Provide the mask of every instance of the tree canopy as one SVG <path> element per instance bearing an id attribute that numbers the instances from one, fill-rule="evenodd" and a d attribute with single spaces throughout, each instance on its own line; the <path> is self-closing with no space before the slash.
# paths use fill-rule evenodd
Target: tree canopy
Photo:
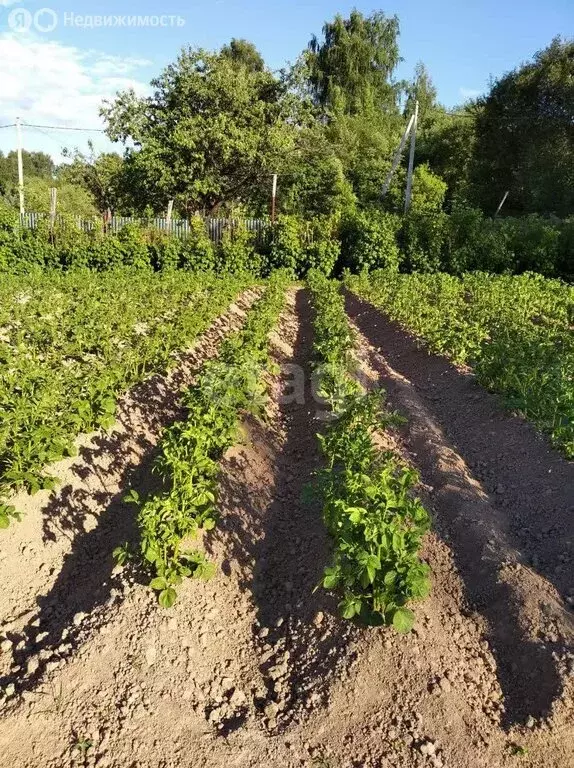
<path id="1" fill-rule="evenodd" d="M 398 43 L 399 23 L 396 15 L 388 19 L 382 11 L 375 12 L 367 17 L 354 9 L 347 20 L 338 14 L 332 22 L 326 22 L 323 28 L 323 41 L 313 36 L 308 47 L 307 58 L 310 85 L 316 103 L 328 110 L 339 110 L 353 115 L 373 108 L 392 112 L 396 109 L 397 88 L 391 80 L 400 60 Z"/>
<path id="2" fill-rule="evenodd" d="M 400 58 L 398 18 L 379 11 L 366 15 L 354 9 L 348 16 L 337 15 L 324 24 L 321 36 L 313 36 L 296 61 L 279 72 L 272 72 L 253 43 L 236 37 L 217 51 L 188 47 L 152 81 L 152 94 L 142 98 L 129 89 L 101 107 L 109 138 L 123 144 L 122 153 L 75 154 L 59 169 L 47 154 L 24 152 L 24 175 L 41 197 L 46 184 L 74 185 L 86 191 L 95 210 L 126 214 L 165 213 L 169 200 L 175 200 L 175 213 L 187 217 L 195 212 L 261 215 L 268 213 L 272 174 L 279 174 L 278 210 L 284 214 L 337 216 L 349 210 L 375 209 L 403 213 L 407 154 L 405 150 L 389 192 L 383 200 L 382 186 L 416 101 L 419 105 L 415 166 L 419 168 L 415 181 L 428 204 L 414 191 L 417 207 L 448 212 L 465 204 L 491 217 L 507 189 L 510 195 L 502 213 L 539 214 L 567 217 L 574 211 L 574 42 L 557 38 L 530 60 L 494 81 L 485 96 L 449 110 L 440 104 L 431 75 L 423 62 L 417 63 L 410 80 L 395 79 Z M 14 151 L 4 157 L 0 152 L 0 194 L 11 201 L 17 198 L 17 157 Z"/>

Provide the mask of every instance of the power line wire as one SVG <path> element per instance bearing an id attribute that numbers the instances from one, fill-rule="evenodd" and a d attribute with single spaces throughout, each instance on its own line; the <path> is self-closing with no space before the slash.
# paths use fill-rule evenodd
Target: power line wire
<path id="1" fill-rule="evenodd" d="M 32 128 L 53 130 L 74 131 L 93 132 L 106 133 L 105 129 L 94 128 L 76 127 L 55 126 L 47 125 L 42 125 L 26 123 L 22 123 L 22 127 L 28 127 Z"/>

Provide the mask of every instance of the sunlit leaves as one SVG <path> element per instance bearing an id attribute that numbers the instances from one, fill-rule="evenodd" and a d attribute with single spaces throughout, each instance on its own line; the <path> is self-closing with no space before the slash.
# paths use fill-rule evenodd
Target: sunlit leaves
<path id="1" fill-rule="evenodd" d="M 31 493 L 55 488 L 56 480 L 44 470 L 44 466 L 75 454 L 74 438 L 81 432 L 89 432 L 98 428 L 108 429 L 114 424 L 117 396 L 152 372 L 163 372 L 174 364 L 174 352 L 184 349 L 231 300 L 244 283 L 229 276 L 225 280 L 181 272 L 177 276 L 140 271 L 122 270 L 102 274 L 80 271 L 64 274 L 52 271 L 20 276 L 3 275 L 0 287 L 0 499 L 14 490 L 24 489 Z M 15 516 L 1 515 L 1 526 Z"/>
<path id="2" fill-rule="evenodd" d="M 402 463 L 392 453 L 378 451 L 373 439 L 373 431 L 397 424 L 401 420 L 384 409 L 384 392 L 375 390 L 364 395 L 352 380 L 354 340 L 344 309 L 339 287 L 319 274 L 311 273 L 309 278 L 316 314 L 316 332 L 315 351 L 321 362 L 328 361 L 326 366 L 318 366 L 322 389 L 336 416 L 319 436 L 319 443 L 327 465 L 317 473 L 317 487 L 323 506 L 324 521 L 334 543 L 333 563 L 325 570 L 322 581 L 324 589 L 341 591 L 340 611 L 343 617 L 373 625 L 392 624 L 398 632 L 408 632 L 412 626 L 415 617 L 405 605 L 409 600 L 426 597 L 430 589 L 429 568 L 418 556 L 423 534 L 430 528 L 429 515 L 411 491 L 418 480 L 416 472 Z M 339 391 L 345 391 L 344 399 L 334 395 Z"/>
<path id="3" fill-rule="evenodd" d="M 240 435 L 238 427 L 241 414 L 247 411 L 261 414 L 266 397 L 262 374 L 268 362 L 268 337 L 280 314 L 285 299 L 286 277 L 278 272 L 269 282 L 263 295 L 248 313 L 243 329 L 229 336 L 221 347 L 218 359 L 205 363 L 194 384 L 182 396 L 186 416 L 164 430 L 153 470 L 162 480 L 162 489 L 142 500 L 134 489 L 123 500 L 138 505 L 137 523 L 140 535 L 140 552 L 143 563 L 153 575 L 149 586 L 158 593 L 158 602 L 164 607 L 171 607 L 177 598 L 177 586 L 187 577 L 209 579 L 215 574 L 215 567 L 200 550 L 189 548 L 189 540 L 197 536 L 200 530 L 206 532 L 213 530 L 217 520 L 217 493 L 219 461 L 224 453 Z"/>

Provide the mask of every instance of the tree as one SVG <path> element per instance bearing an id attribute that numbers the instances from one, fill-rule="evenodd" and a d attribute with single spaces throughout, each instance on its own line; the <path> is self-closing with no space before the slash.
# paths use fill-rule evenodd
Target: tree
<path id="1" fill-rule="evenodd" d="M 356 204 L 356 199 L 351 185 L 346 177 L 344 164 L 337 155 L 336 149 L 326 136 L 323 126 L 316 124 L 309 128 L 303 128 L 298 132 L 294 149 L 284 156 L 279 171 L 279 210 L 284 213 L 305 216 L 332 215 Z"/>
<path id="2" fill-rule="evenodd" d="M 396 16 L 388 18 L 381 12 L 376 12 L 367 17 L 354 9 L 347 20 L 338 14 L 332 22 L 327 22 L 323 28 L 324 39 L 320 42 L 314 35 L 308 46 L 307 59 L 311 89 L 316 103 L 328 111 L 333 110 L 354 114 L 370 109 L 395 111 L 397 107 L 398 86 L 393 84 L 392 77 L 400 60 L 398 44 L 399 22 Z"/>
<path id="3" fill-rule="evenodd" d="M 472 196 L 469 179 L 471 166 L 475 153 L 476 120 L 482 108 L 472 101 L 463 107 L 448 111 L 441 107 L 436 107 L 428 113 L 417 135 L 416 165 L 427 163 L 432 170 L 443 178 L 447 184 L 447 200 L 450 205 L 456 200 L 465 200 Z"/>
<path id="4" fill-rule="evenodd" d="M 422 128 L 428 119 L 432 119 L 432 114 L 437 108 L 437 92 L 432 82 L 430 75 L 423 62 L 417 62 L 413 79 L 405 88 L 407 96 L 404 113 L 407 120 L 413 114 L 415 107 L 415 101 L 419 102 L 419 124 Z"/>
<path id="5" fill-rule="evenodd" d="M 507 207 L 517 213 L 554 213 L 560 216 L 571 214 L 574 208 L 574 41 L 566 41 L 556 38 L 546 49 L 536 54 L 533 61 L 523 65 L 494 82 L 489 94 L 481 102 L 482 109 L 476 120 L 476 140 L 471 175 L 476 200 L 486 212 L 493 213 L 506 190 L 510 191 Z"/>
<path id="6" fill-rule="evenodd" d="M 265 68 L 265 64 L 263 59 L 252 42 L 242 39 L 237 39 L 233 38 L 228 45 L 223 46 L 221 50 L 222 57 L 226 57 L 236 64 L 245 66 L 249 71 L 256 72 L 263 72 Z"/>
<path id="7" fill-rule="evenodd" d="M 59 173 L 62 180 L 81 186 L 89 193 L 100 214 L 104 214 L 109 210 L 113 214 L 123 208 L 122 212 L 127 212 L 125 209 L 130 207 L 127 197 L 128 182 L 124 162 L 121 156 L 115 153 L 103 153 L 96 155 L 90 142 L 90 155 L 86 156 L 79 152 L 74 153 L 72 163 L 67 166 L 63 166 Z"/>
<path id="8" fill-rule="evenodd" d="M 357 115 L 338 114 L 326 126 L 326 134 L 342 164 L 346 175 L 359 202 L 363 206 L 373 205 L 380 206 L 383 181 L 389 171 L 394 153 L 404 127 L 402 118 L 398 112 L 393 115 L 385 115 L 379 111 L 369 110 Z"/>
<path id="9" fill-rule="evenodd" d="M 44 178 L 36 177 L 30 177 L 25 182 L 25 197 L 27 210 L 40 213 L 50 213 L 50 187 L 57 187 L 57 213 L 66 215 L 79 216 L 87 218 L 97 215 L 98 211 L 92 196 L 86 189 L 79 185 L 63 181 L 50 181 Z"/>
<path id="10" fill-rule="evenodd" d="M 108 134 L 113 140 L 132 141 L 134 146 L 126 149 L 127 171 L 139 191 L 142 204 L 149 204 L 156 210 L 165 210 L 168 199 L 174 199 L 179 210 L 187 215 L 196 210 L 215 211 L 225 204 L 234 205 L 248 201 L 260 185 L 266 186 L 284 151 L 293 145 L 295 127 L 288 122 L 289 100 L 285 98 L 285 87 L 268 71 L 259 69 L 255 57 L 256 50 L 244 41 L 236 41 L 219 53 L 210 53 L 204 50 L 188 48 L 152 84 L 156 90 L 152 97 L 140 99 L 131 91 L 120 93 L 114 103 L 105 105 L 102 112 L 108 124 Z"/>
<path id="11" fill-rule="evenodd" d="M 23 149 L 22 154 L 22 160 L 24 177 L 37 177 L 45 179 L 50 179 L 54 177 L 56 168 L 53 159 L 47 154 L 43 152 L 29 152 Z M 18 187 L 18 167 L 17 152 L 12 150 L 5 157 L 0 151 L 0 193 L 5 195 L 12 194 Z"/>

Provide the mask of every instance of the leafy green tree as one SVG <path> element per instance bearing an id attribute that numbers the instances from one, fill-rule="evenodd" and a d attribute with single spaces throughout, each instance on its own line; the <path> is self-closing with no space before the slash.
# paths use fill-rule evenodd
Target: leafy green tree
<path id="1" fill-rule="evenodd" d="M 129 213 L 130 204 L 128 198 L 129 183 L 124 162 L 121 156 L 116 153 L 103 153 L 96 155 L 90 142 L 90 155 L 86 156 L 78 152 L 74 153 L 72 164 L 61 167 L 59 175 L 61 179 L 83 187 L 92 198 L 98 211 L 103 214 L 109 210 L 112 214 L 120 212 Z"/>
<path id="2" fill-rule="evenodd" d="M 398 86 L 392 82 L 392 77 L 400 60 L 398 43 L 399 25 L 397 16 L 387 18 L 383 12 L 375 12 L 366 17 L 354 9 L 347 20 L 338 14 L 332 22 L 325 23 L 323 30 L 323 40 L 318 40 L 315 36 L 311 39 L 306 56 L 312 93 L 316 103 L 328 111 L 332 110 L 355 114 L 371 108 L 393 111 L 397 109 Z"/>
<path id="3" fill-rule="evenodd" d="M 257 50 L 254 44 L 244 39 L 237 39 L 233 38 L 228 45 L 223 46 L 221 50 L 221 55 L 230 59 L 233 63 L 245 66 L 249 71 L 256 72 L 263 72 L 265 69 L 265 64 L 263 58 Z"/>
<path id="4" fill-rule="evenodd" d="M 24 177 L 37 177 L 45 179 L 53 179 L 56 169 L 53 159 L 47 154 L 43 152 L 29 152 L 23 149 L 22 158 Z M 8 195 L 14 192 L 18 187 L 18 163 L 16 151 L 9 151 L 5 157 L 0 151 L 0 194 Z"/>
<path id="5" fill-rule="evenodd" d="M 323 126 L 317 124 L 312 127 L 298 131 L 294 148 L 283 156 L 279 172 L 278 209 L 283 213 L 310 217 L 336 214 L 348 207 L 356 205 L 356 199 L 351 185 L 345 173 L 345 167 L 332 143 L 328 139 Z M 264 206 L 269 206 L 267 197 Z"/>
<path id="6" fill-rule="evenodd" d="M 532 62 L 524 64 L 496 81 L 488 95 L 481 102 L 482 109 L 476 120 L 476 138 L 471 173 L 474 198 L 487 213 L 493 213 L 506 190 L 510 192 L 506 210 L 521 213 L 554 213 L 560 216 L 569 215 L 574 208 L 574 41 L 566 41 L 556 38 L 546 49 L 536 54 Z"/>
<path id="7" fill-rule="evenodd" d="M 365 110 L 363 113 L 355 115 L 337 114 L 328 124 L 325 129 L 327 136 L 343 166 L 345 174 L 360 205 L 365 206 L 373 205 L 380 206 L 383 182 L 390 168 L 393 156 L 404 128 L 404 122 L 400 114 L 386 115 L 378 111 Z"/>
<path id="8" fill-rule="evenodd" d="M 198 210 L 213 213 L 225 205 L 235 205 L 249 200 L 257 188 L 268 183 L 270 174 L 274 172 L 283 152 L 291 145 L 294 126 L 288 122 L 288 105 L 283 84 L 269 71 L 259 69 L 254 60 L 254 50 L 243 41 L 229 46 L 219 53 L 210 53 L 201 49 L 184 49 L 174 64 L 170 64 L 152 84 L 156 91 L 148 98 L 138 98 L 133 91 L 122 92 L 113 103 L 104 106 L 102 113 L 107 121 L 109 138 L 134 143 L 126 149 L 127 170 L 141 199 L 155 210 L 165 210 L 168 199 L 174 199 L 179 210 L 186 215 Z"/>
<path id="9" fill-rule="evenodd" d="M 31 177 L 25 181 L 25 192 L 26 210 L 42 213 L 50 213 L 50 188 L 54 186 L 57 190 L 57 213 L 74 216 L 89 217 L 97 215 L 98 211 L 93 197 L 83 186 L 63 181 L 53 181 L 37 177 Z"/>
<path id="10" fill-rule="evenodd" d="M 407 98 L 404 112 L 407 119 L 413 114 L 415 107 L 415 101 L 419 102 L 419 124 L 422 128 L 426 123 L 428 119 L 432 119 L 432 115 L 437 108 L 437 92 L 432 82 L 430 75 L 423 62 L 417 62 L 413 79 L 405 88 Z"/>

